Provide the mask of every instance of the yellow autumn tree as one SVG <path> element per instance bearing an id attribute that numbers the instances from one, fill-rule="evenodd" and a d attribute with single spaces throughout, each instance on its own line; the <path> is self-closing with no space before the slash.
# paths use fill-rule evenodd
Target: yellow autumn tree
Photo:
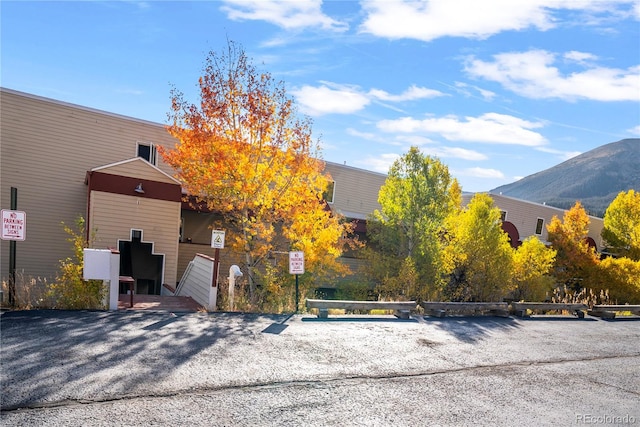
<path id="1" fill-rule="evenodd" d="M 562 221 L 555 215 L 547 227 L 549 241 L 557 253 L 553 275 L 555 276 L 559 284 L 564 284 L 576 290 L 593 286 L 596 275 L 597 264 L 599 260 L 594 248 L 589 245 L 587 240 L 590 221 L 588 215 L 578 200 L 572 208 L 565 212 Z"/>
<path id="2" fill-rule="evenodd" d="M 319 143 L 312 139 L 311 120 L 306 117 L 299 117 L 293 100 L 287 96 L 283 82 L 276 82 L 269 73 L 257 71 L 241 46 L 231 41 L 223 53 L 209 52 L 199 81 L 200 99 L 198 103 L 189 103 L 180 91 L 173 89 L 168 131 L 179 141 L 174 148 L 159 150 L 165 162 L 173 167 L 185 190 L 210 209 L 222 214 L 228 227 L 230 246 L 244 255 L 252 303 L 257 303 L 256 278 L 269 253 L 276 251 L 304 250 L 306 271 L 319 270 L 341 274 L 347 269 L 335 260 L 341 255 L 345 235 L 350 231 L 349 225 L 325 208 L 322 196 L 330 181 L 319 155 Z"/>
<path id="3" fill-rule="evenodd" d="M 536 301 L 544 301 L 551 292 L 556 281 L 549 274 L 554 264 L 556 253 L 554 249 L 546 247 L 536 236 L 530 236 L 514 251 L 513 258 L 514 263 L 513 280 L 516 287 L 512 295 L 515 300 Z"/>
<path id="4" fill-rule="evenodd" d="M 604 227 L 601 233 L 606 242 L 610 245 L 610 249 L 619 256 L 624 256 L 636 261 L 640 261 L 640 192 L 636 192 L 632 189 L 627 192 L 620 192 L 607 209 L 604 216 Z"/>
<path id="5" fill-rule="evenodd" d="M 443 264 L 449 281 L 444 291 L 444 297 L 452 301 L 501 301 L 515 286 L 513 279 L 513 250 L 509 242 L 508 234 L 503 231 L 500 211 L 495 205 L 489 194 L 476 193 L 465 208 L 454 212 L 445 219 L 445 233 L 443 233 Z"/>

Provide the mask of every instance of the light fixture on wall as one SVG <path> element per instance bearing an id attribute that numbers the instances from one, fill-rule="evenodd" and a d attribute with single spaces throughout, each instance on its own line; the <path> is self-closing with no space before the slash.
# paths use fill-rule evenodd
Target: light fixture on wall
<path id="1" fill-rule="evenodd" d="M 135 188 L 134 190 L 136 193 L 143 194 L 146 192 L 143 190 L 142 183 L 139 183 Z"/>

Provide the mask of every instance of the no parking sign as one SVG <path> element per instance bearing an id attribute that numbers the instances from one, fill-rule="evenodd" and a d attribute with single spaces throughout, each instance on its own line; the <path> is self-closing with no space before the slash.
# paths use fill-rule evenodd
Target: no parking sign
<path id="1" fill-rule="evenodd" d="M 26 213 L 22 211 L 2 209 L 2 231 L 1 236 L 2 240 L 17 240 L 24 241 L 26 236 Z"/>
<path id="2" fill-rule="evenodd" d="M 290 274 L 304 274 L 304 253 L 301 251 L 290 251 L 289 254 L 289 270 Z"/>

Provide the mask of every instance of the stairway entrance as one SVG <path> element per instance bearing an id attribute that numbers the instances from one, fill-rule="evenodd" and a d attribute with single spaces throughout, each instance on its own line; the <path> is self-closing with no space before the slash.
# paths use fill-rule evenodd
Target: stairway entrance
<path id="1" fill-rule="evenodd" d="M 120 263 L 120 276 L 130 276 L 135 280 L 134 289 L 134 293 L 140 295 L 160 295 L 162 286 L 164 261 L 164 254 L 153 254 L 153 242 L 143 242 L 143 230 L 131 230 L 131 240 L 127 241 L 119 241 Z M 124 294 L 128 293 L 128 286 L 123 284 L 120 287 L 119 293 Z"/>

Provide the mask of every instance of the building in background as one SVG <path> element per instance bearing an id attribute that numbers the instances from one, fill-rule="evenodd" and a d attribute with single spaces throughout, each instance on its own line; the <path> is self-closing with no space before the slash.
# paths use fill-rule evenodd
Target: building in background
<path id="1" fill-rule="evenodd" d="M 164 284 L 174 287 L 196 252 L 212 256 L 214 251 L 211 247 L 211 226 L 216 214 L 203 210 L 198 210 L 183 201 L 180 183 L 172 177 L 173 170 L 162 161 L 157 153 L 157 146 L 172 147 L 176 142 L 163 125 L 3 88 L 0 92 L 0 145 L 1 149 L 0 202 L 3 209 L 9 209 L 11 188 L 17 188 L 17 209 L 27 213 L 27 238 L 17 243 L 16 270 L 30 277 L 55 278 L 59 261 L 72 255 L 62 224 L 72 226 L 78 217 L 86 218 L 87 230 L 95 230 L 94 248 L 111 248 L 119 250 L 121 255 L 121 275 L 134 277 L 136 293 L 160 294 Z M 328 162 L 326 168 L 333 178 L 333 186 L 327 200 L 332 209 L 358 222 L 358 233 L 365 234 L 364 221 L 368 214 L 378 207 L 377 193 L 386 175 Z M 2 241 L 0 277 L 9 277 L 8 242 Z M 240 258 L 223 249 L 220 257 L 222 272 L 232 264 L 242 265 Z M 357 263 L 353 258 L 344 261 L 351 264 Z"/>

